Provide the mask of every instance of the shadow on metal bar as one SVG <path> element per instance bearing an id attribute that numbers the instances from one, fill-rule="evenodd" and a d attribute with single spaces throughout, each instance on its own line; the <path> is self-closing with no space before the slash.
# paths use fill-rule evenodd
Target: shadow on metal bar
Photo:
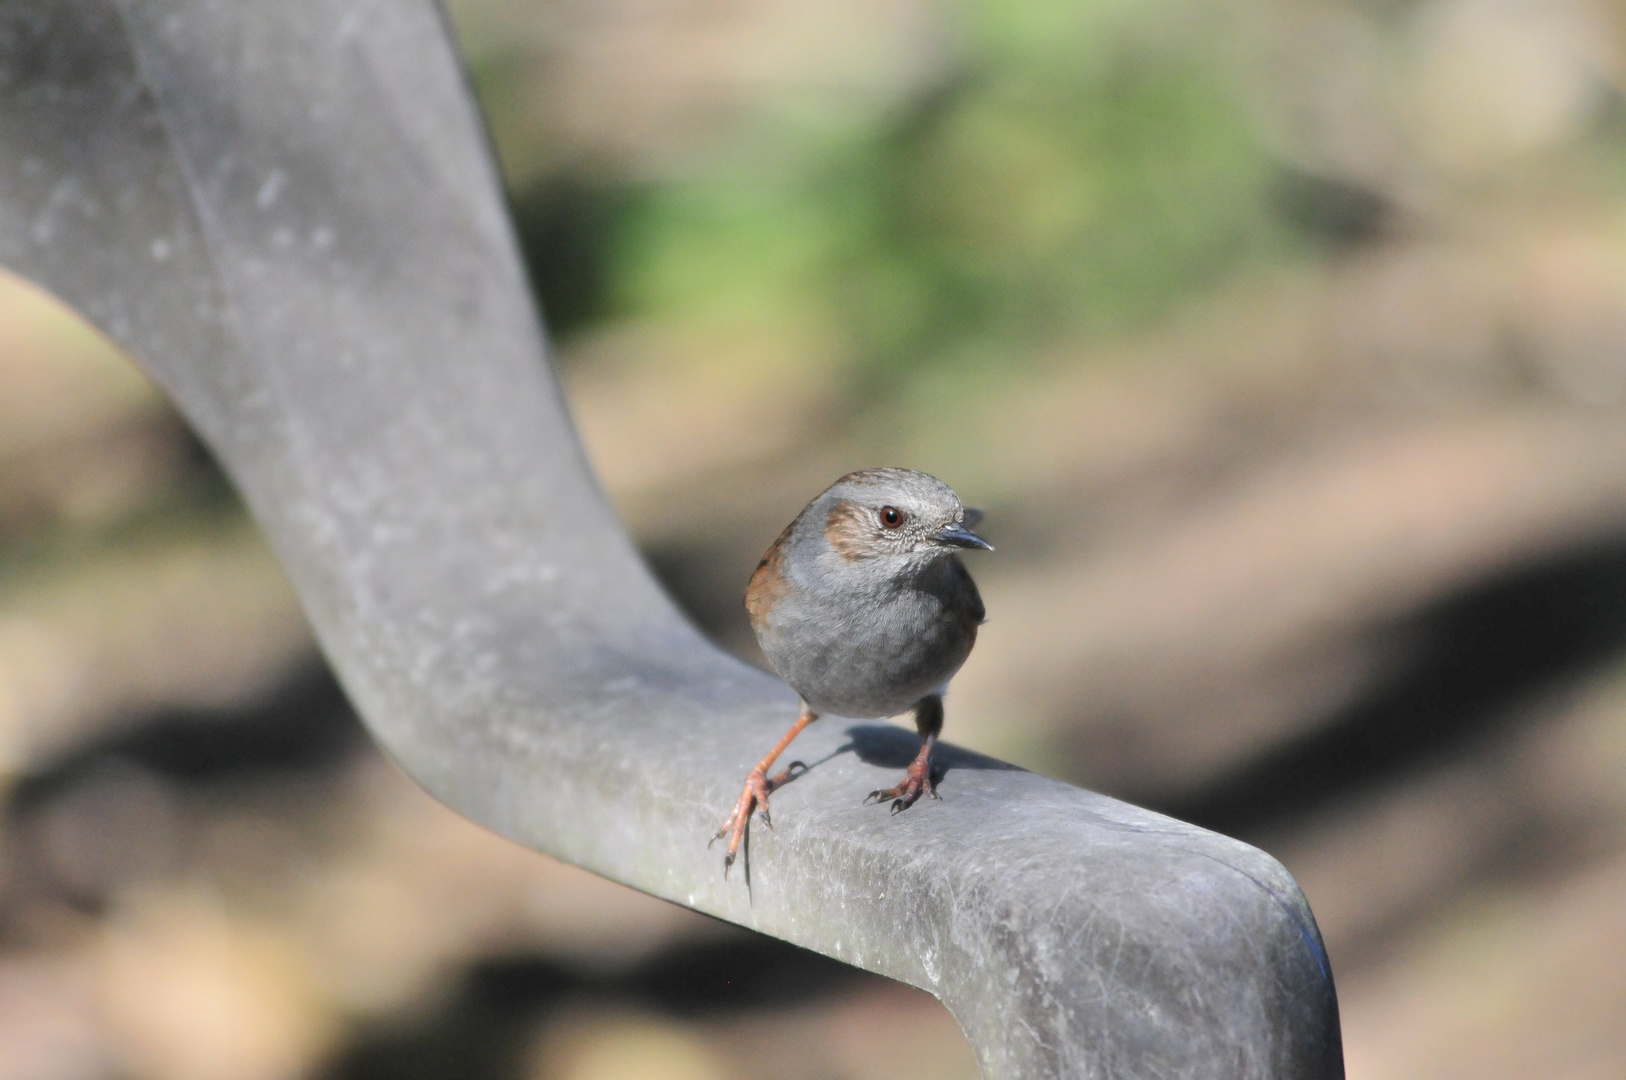
<path id="1" fill-rule="evenodd" d="M 147 367 L 223 461 L 284 561 L 337 673 L 376 737 L 432 794 L 502 834 L 632 886 L 927 989 L 955 1013 L 988 1077 L 1341 1077 L 1337 1004 L 1320 939 L 1303 896 L 1282 866 L 1248 845 L 966 753 L 951 757 L 941 800 L 894 818 L 859 799 L 893 776 L 855 745 L 885 739 L 830 719 L 807 732 L 797 756 L 825 761 L 775 797 L 779 832 L 753 831 L 750 882 L 724 880 L 708 840 L 754 758 L 795 715 L 792 692 L 705 643 L 655 585 L 595 484 L 554 382 L 478 117 L 438 10 L 426 0 L 15 0 L 0 7 L 0 260 L 75 306 Z"/>

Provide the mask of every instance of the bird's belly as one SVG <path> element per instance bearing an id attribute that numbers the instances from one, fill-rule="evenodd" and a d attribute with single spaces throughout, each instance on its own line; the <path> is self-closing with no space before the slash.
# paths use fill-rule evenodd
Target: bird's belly
<path id="1" fill-rule="evenodd" d="M 940 689 L 963 664 L 975 641 L 976 625 L 931 599 L 914 597 L 838 615 L 828 610 L 793 609 L 778 612 L 758 638 L 775 669 L 815 711 L 856 718 L 884 717 L 904 712 L 926 696 Z"/>

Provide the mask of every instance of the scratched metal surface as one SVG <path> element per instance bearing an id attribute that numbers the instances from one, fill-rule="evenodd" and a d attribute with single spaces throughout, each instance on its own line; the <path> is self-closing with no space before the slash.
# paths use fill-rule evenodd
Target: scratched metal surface
<path id="1" fill-rule="evenodd" d="M 5 0 L 0 5 L 0 262 L 53 290 L 127 348 L 167 389 L 230 471 L 288 568 L 333 665 L 375 736 L 431 793 L 498 832 L 627 884 L 923 987 L 943 999 L 965 1029 L 988 1077 L 1341 1077 L 1336 1001 L 1314 920 L 1292 878 L 1265 853 L 1208 832 L 950 748 L 939 801 L 894 818 L 859 797 L 893 778 L 915 747 L 907 733 L 825 718 L 795 750 L 816 767 L 774 797 L 779 832 L 752 831 L 748 875 L 725 882 L 707 841 L 754 758 L 795 715 L 790 691 L 702 641 L 653 582 L 595 484 L 553 379 L 477 115 L 438 12 L 427 0 Z"/>

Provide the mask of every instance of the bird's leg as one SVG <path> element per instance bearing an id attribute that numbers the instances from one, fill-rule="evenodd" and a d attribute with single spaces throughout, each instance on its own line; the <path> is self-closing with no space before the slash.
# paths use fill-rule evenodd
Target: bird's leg
<path id="1" fill-rule="evenodd" d="M 922 699 L 915 707 L 914 712 L 917 728 L 923 739 L 921 749 L 898 785 L 890 789 L 872 791 L 865 801 L 880 802 L 892 801 L 891 812 L 897 813 L 912 806 L 924 793 L 938 799 L 931 775 L 931 752 L 943 724 L 943 708 L 940 696 L 935 694 Z"/>
<path id="2" fill-rule="evenodd" d="M 735 859 L 753 810 L 759 807 L 764 824 L 772 828 L 769 810 L 769 794 L 792 778 L 799 763 L 794 762 L 782 772 L 770 778 L 767 774 L 772 765 L 801 731 L 819 717 L 804 702 L 800 716 L 768 754 L 749 772 L 741 795 L 732 812 L 712 838 L 708 847 L 727 833 L 729 839 L 724 864 L 725 879 Z"/>

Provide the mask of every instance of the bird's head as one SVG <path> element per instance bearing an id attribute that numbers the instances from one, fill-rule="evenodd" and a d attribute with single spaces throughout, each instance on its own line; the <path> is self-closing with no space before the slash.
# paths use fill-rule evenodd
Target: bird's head
<path id="1" fill-rule="evenodd" d="M 859 471 L 843 476 L 813 504 L 818 512 L 808 524 L 821 529 L 831 549 L 845 560 L 854 561 L 890 556 L 929 560 L 962 549 L 994 550 L 990 544 L 972 530 L 982 514 L 965 508 L 953 490 L 941 481 L 923 472 L 898 468 L 879 468 Z"/>

